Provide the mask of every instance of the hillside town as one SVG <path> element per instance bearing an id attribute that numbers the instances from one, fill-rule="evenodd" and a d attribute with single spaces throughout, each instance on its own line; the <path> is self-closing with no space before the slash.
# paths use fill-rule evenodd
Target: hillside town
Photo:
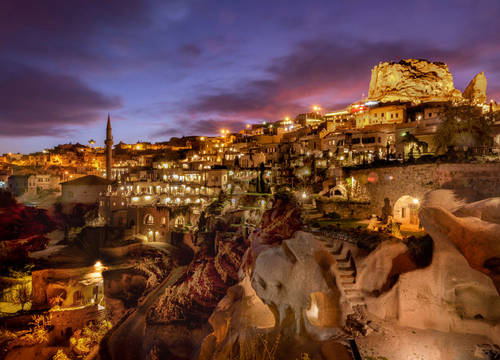
<path id="1" fill-rule="evenodd" d="M 0 157 L 2 290 L 0 308 L 0 358 L 81 359 L 258 359 L 242 355 L 246 346 L 254 353 L 269 351 L 269 359 L 496 359 L 500 352 L 500 249 L 498 245 L 500 180 L 500 104 L 487 96 L 486 74 L 476 74 L 462 93 L 456 86 L 446 63 L 409 58 L 398 62 L 382 62 L 372 68 L 368 96 L 342 108 L 328 109 L 314 103 L 308 112 L 250 124 L 236 131 L 222 127 L 216 137 L 203 134 L 168 139 L 163 142 L 126 144 L 113 137 L 113 129 L 120 126 L 111 115 L 103 116 L 103 139 L 89 140 L 88 144 L 64 144 L 32 154 L 4 154 Z M 37 316 L 34 324 L 26 326 L 28 317 Z"/>
<path id="2" fill-rule="evenodd" d="M 284 186 L 295 192 L 300 199 L 309 203 L 316 198 L 345 199 L 351 196 L 345 169 L 437 162 L 453 153 L 456 159 L 480 156 L 495 161 L 500 153 L 500 106 L 486 95 L 487 80 L 483 73 L 476 74 L 463 93 L 454 88 L 452 75 L 445 64 L 411 59 L 393 63 L 381 63 L 373 68 L 367 97 L 340 109 L 323 109 L 318 105 L 313 105 L 310 112 L 248 125 L 236 132 L 221 128 L 219 136 L 190 136 L 157 143 L 140 142 L 133 144 L 113 143 L 112 120 L 108 114 L 105 143 L 98 147 L 92 139 L 88 145 L 66 144 L 31 154 L 5 154 L 0 158 L 2 171 L 0 187 L 8 189 L 15 195 L 36 205 L 52 194 L 61 195 L 58 199 L 62 204 L 80 203 L 91 204 L 98 201 L 102 220 L 111 226 L 133 225 L 135 234 L 151 240 L 167 240 L 168 229 L 195 227 L 202 212 L 221 192 L 230 193 L 234 205 L 242 194 L 262 192 L 255 181 L 261 174 L 269 187 L 268 191 Z M 136 218 L 148 208 L 155 209 L 155 216 L 147 221 L 157 226 L 142 226 Z M 472 119 L 460 130 L 460 118 L 457 124 L 450 124 L 461 112 Z M 445 138 L 444 132 L 453 125 L 462 136 Z M 394 214 L 395 220 L 404 224 L 411 221 L 407 216 Z M 485 128 L 469 132 L 465 127 L 475 126 L 474 121 Z M 175 217 L 164 215 L 167 208 L 172 216 L 175 212 Z"/>

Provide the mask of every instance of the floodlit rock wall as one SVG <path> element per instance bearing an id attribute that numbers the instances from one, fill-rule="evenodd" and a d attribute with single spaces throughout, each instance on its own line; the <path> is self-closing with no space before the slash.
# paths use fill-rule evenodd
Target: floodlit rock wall
<path id="1" fill-rule="evenodd" d="M 500 343 L 500 298 L 495 282 L 498 269 L 485 267 L 489 259 L 500 259 L 500 249 L 497 235 L 500 231 L 500 224 L 479 219 L 473 215 L 490 215 L 492 208 L 497 208 L 497 201 L 485 201 L 470 205 L 463 205 L 443 189 L 423 199 L 420 220 L 434 241 L 434 250 L 431 264 L 424 268 L 406 272 L 400 275 L 396 284 L 388 291 L 379 296 L 368 296 L 366 303 L 370 312 L 386 320 L 395 320 L 401 326 L 423 329 L 430 329 L 446 332 L 482 335 L 488 337 L 495 343 Z M 362 288 L 367 291 L 380 285 L 381 279 L 388 278 L 388 271 L 391 265 L 389 260 L 402 251 L 397 245 L 388 243 L 380 246 L 363 261 L 358 279 Z M 465 208 L 466 217 L 457 217 L 448 208 L 453 208 L 456 213 Z"/>
<path id="2" fill-rule="evenodd" d="M 317 261 L 317 253 L 323 250 L 321 246 L 312 234 L 297 231 L 293 238 L 284 241 L 282 246 L 270 248 L 260 253 L 256 260 L 254 271 L 252 275 L 252 286 L 261 300 L 275 310 L 277 324 L 282 325 L 286 323 L 289 328 L 294 328 L 299 333 L 305 330 L 309 333 L 314 333 L 314 329 L 311 325 L 315 322 L 327 322 L 330 327 L 341 327 L 344 315 L 340 303 L 340 292 L 334 284 L 328 284 L 328 280 L 323 275 L 323 271 Z M 326 307 L 332 310 L 325 314 L 320 313 L 325 307 L 311 308 L 311 297 L 313 293 L 321 293 L 323 298 L 332 306 Z"/>
<path id="3" fill-rule="evenodd" d="M 487 99 L 486 91 L 487 87 L 487 80 L 483 72 L 479 73 L 473 78 L 464 91 L 463 96 L 471 102 L 475 104 L 484 104 Z"/>
<path id="4" fill-rule="evenodd" d="M 345 176 L 352 176 L 365 187 L 370 198 L 369 213 L 381 215 L 384 204 L 384 198 L 389 198 L 392 207 L 400 197 L 407 195 L 419 199 L 423 199 L 424 195 L 430 191 L 437 189 L 451 189 L 466 200 L 471 201 L 500 196 L 500 164 L 479 164 L 461 163 L 459 164 L 426 164 L 356 170 L 349 171 Z"/>
<path id="5" fill-rule="evenodd" d="M 446 64 L 438 62 L 430 62 L 426 60 L 408 59 L 397 63 L 389 62 L 380 63 L 372 69 L 368 99 L 373 100 L 377 100 L 383 102 L 392 102 L 396 101 L 409 102 L 417 104 L 426 101 L 458 101 L 462 99 L 462 93 L 454 87 L 453 78 Z"/>

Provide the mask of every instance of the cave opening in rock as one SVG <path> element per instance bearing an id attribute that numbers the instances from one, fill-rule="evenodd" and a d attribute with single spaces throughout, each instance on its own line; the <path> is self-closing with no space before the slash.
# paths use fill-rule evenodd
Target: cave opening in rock
<path id="1" fill-rule="evenodd" d="M 309 306 L 305 313 L 307 318 L 312 325 L 320 327 L 334 327 L 338 325 L 338 307 L 331 297 L 323 292 L 314 292 L 310 294 Z"/>

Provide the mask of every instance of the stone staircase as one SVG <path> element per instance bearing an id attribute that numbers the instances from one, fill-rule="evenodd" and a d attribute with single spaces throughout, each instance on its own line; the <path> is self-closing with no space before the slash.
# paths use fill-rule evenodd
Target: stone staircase
<path id="1" fill-rule="evenodd" d="M 356 306 L 366 308 L 366 305 L 364 297 L 362 293 L 358 288 L 356 282 L 356 267 L 349 245 L 344 241 L 327 237 L 320 236 L 319 239 L 325 248 L 332 254 L 336 261 L 334 273 L 336 278 L 337 285 L 340 291 L 349 304 L 352 311 Z"/>
<path id="2" fill-rule="evenodd" d="M 323 215 L 323 213 L 321 212 L 315 207 L 309 204 L 305 204 L 303 207 L 303 212 L 305 219 L 309 220 L 321 218 Z"/>

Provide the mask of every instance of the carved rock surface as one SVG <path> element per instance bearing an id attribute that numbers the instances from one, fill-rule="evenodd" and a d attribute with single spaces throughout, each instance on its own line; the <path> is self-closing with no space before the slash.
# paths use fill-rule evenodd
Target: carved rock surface
<path id="1" fill-rule="evenodd" d="M 343 324 L 343 314 L 340 302 L 341 296 L 334 279 L 329 279 L 324 275 L 328 272 L 316 261 L 323 250 L 313 235 L 299 231 L 295 233 L 293 238 L 284 241 L 280 247 L 273 247 L 261 252 L 256 259 L 251 281 L 252 285 L 260 299 L 274 310 L 277 325 L 286 326 L 290 329 L 294 329 L 298 333 L 305 331 L 310 334 L 315 333 L 313 325 L 320 323 L 332 328 L 340 328 Z M 316 298 L 317 303 L 313 305 L 313 297 Z"/>
<path id="2" fill-rule="evenodd" d="M 430 62 L 426 60 L 406 59 L 397 63 L 391 62 L 380 63 L 372 69 L 368 99 L 373 100 L 377 100 L 383 102 L 391 102 L 396 101 L 411 102 L 417 104 L 426 101 L 458 101 L 462 99 L 462 93 L 454 87 L 453 78 L 446 64 L 438 62 Z"/>
<path id="3" fill-rule="evenodd" d="M 427 197 L 434 201 L 423 200 L 419 216 L 422 224 L 434 241 L 434 248 L 432 262 L 428 267 L 402 274 L 397 283 L 390 291 L 378 297 L 367 298 L 368 311 L 384 319 L 398 320 L 398 325 L 422 329 L 431 329 L 446 332 L 483 335 L 488 337 L 496 343 L 500 343 L 500 297 L 494 282 L 495 277 L 492 270 L 484 267 L 485 260 L 498 256 L 499 237 L 500 229 L 498 224 L 484 221 L 475 216 L 484 216 L 488 218 L 496 204 L 495 199 L 463 206 L 453 201 L 449 195 L 442 205 L 453 206 L 454 213 L 460 213 L 462 217 L 457 217 L 449 210 L 438 205 L 435 196 L 431 192 Z M 437 197 L 446 197 L 447 193 L 440 191 Z M 383 257 L 383 253 L 373 252 L 379 257 Z"/>
<path id="4" fill-rule="evenodd" d="M 463 97 L 475 104 L 485 104 L 487 97 L 486 93 L 487 87 L 487 80 L 483 72 L 480 72 L 473 78 L 464 91 Z"/>

